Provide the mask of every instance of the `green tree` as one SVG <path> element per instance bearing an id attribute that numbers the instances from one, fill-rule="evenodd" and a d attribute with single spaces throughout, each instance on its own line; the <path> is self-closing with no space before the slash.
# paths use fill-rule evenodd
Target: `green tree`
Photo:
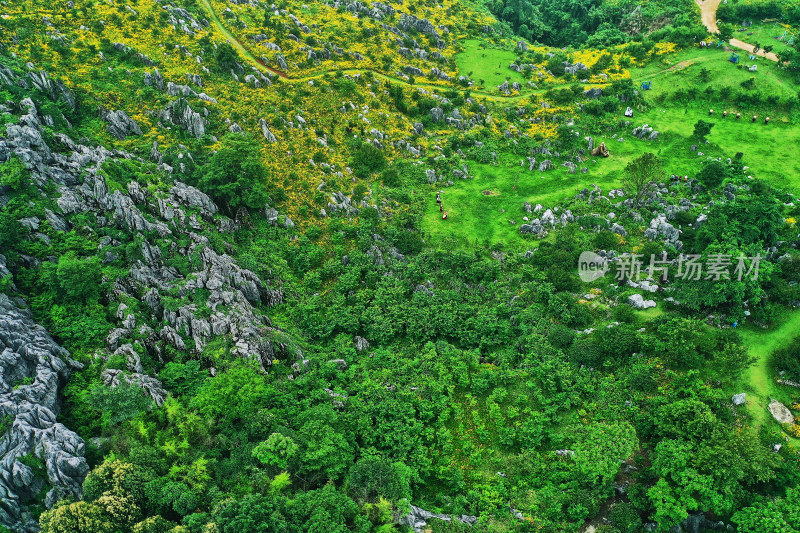
<path id="1" fill-rule="evenodd" d="M 14 190 L 18 190 L 25 186 L 29 177 L 29 172 L 23 163 L 16 156 L 12 156 L 10 159 L 0 164 L 0 187 L 5 186 Z"/>
<path id="2" fill-rule="evenodd" d="M 410 485 L 410 469 L 402 463 L 392 463 L 383 458 L 373 456 L 360 459 L 350 468 L 346 484 L 348 493 L 351 497 L 368 502 L 377 502 L 381 496 L 395 502 L 411 496 Z"/>
<path id="3" fill-rule="evenodd" d="M 71 253 L 59 257 L 56 272 L 59 285 L 69 299 L 76 303 L 85 302 L 96 299 L 99 295 L 100 288 L 101 268 L 99 257 L 80 258 Z"/>
<path id="4" fill-rule="evenodd" d="M 705 121 L 701 119 L 694 125 L 693 136 L 701 140 L 705 140 L 705 137 L 708 135 L 715 124 L 710 122 Z"/>
<path id="5" fill-rule="evenodd" d="M 113 426 L 121 422 L 129 420 L 150 409 L 153 404 L 152 398 L 140 387 L 128 383 L 122 378 L 120 384 L 116 387 L 111 387 L 99 384 L 94 385 L 88 392 L 88 403 L 99 412 L 106 426 Z"/>
<path id="6" fill-rule="evenodd" d="M 737 532 L 742 533 L 798 533 L 800 529 L 800 488 L 789 488 L 785 497 L 777 498 L 760 498 L 747 507 L 742 508 L 732 516 L 732 522 L 737 525 Z"/>
<path id="7" fill-rule="evenodd" d="M 268 439 L 262 442 L 255 447 L 252 452 L 252 456 L 258 459 L 262 464 L 274 467 L 281 470 L 287 469 L 298 453 L 299 448 L 292 438 L 283 435 L 279 433 L 272 433 Z"/>
<path id="8" fill-rule="evenodd" d="M 104 509 L 100 506 L 82 501 L 71 503 L 67 500 L 63 500 L 51 509 L 41 514 L 39 521 L 42 533 L 115 533 L 118 529 Z"/>
<path id="9" fill-rule="evenodd" d="M 355 150 L 351 159 L 351 164 L 353 171 L 358 178 L 367 178 L 370 174 L 381 171 L 386 165 L 386 160 L 385 156 L 381 150 L 370 143 L 366 142 L 362 142 Z"/>
<path id="10" fill-rule="evenodd" d="M 730 169 L 725 163 L 716 160 L 712 160 L 703 164 L 703 167 L 697 175 L 697 179 L 707 188 L 712 189 L 717 187 L 726 179 L 730 176 Z"/>
<path id="11" fill-rule="evenodd" d="M 629 194 L 635 195 L 634 196 L 636 206 L 640 206 L 644 197 L 653 186 L 664 178 L 664 172 L 661 160 L 654 154 L 648 152 L 627 164 L 624 170 L 623 186 Z"/>
<path id="12" fill-rule="evenodd" d="M 236 134 L 227 134 L 222 140 L 220 149 L 212 155 L 201 170 L 202 176 L 199 181 L 199 187 L 225 206 L 229 213 L 240 206 L 255 209 L 263 208 L 269 199 L 267 189 L 269 173 L 261 157 L 261 147 L 253 138 Z"/>
<path id="13" fill-rule="evenodd" d="M 731 24 L 723 22 L 718 23 L 718 38 L 723 41 L 729 41 L 733 36 L 735 27 Z"/>
<path id="14" fill-rule="evenodd" d="M 218 44 L 214 53 L 214 57 L 219 69 L 223 72 L 228 72 L 236 67 L 238 58 L 236 51 L 231 44 L 227 42 Z"/>

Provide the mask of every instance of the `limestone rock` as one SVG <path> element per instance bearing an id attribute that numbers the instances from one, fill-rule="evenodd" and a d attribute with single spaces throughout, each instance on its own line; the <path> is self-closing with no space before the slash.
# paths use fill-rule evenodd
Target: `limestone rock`
<path id="1" fill-rule="evenodd" d="M 259 120 L 259 125 L 262 131 L 262 133 L 267 142 L 272 143 L 277 142 L 277 138 L 271 131 L 268 126 L 267 122 L 263 118 Z"/>
<path id="2" fill-rule="evenodd" d="M 633 294 L 628 299 L 629 306 L 630 305 L 636 309 L 641 310 L 652 308 L 657 306 L 656 302 L 652 300 L 644 300 L 641 294 Z"/>
<path id="3" fill-rule="evenodd" d="M 89 469 L 84 457 L 84 441 L 57 421 L 59 386 L 65 382 L 73 368 L 80 368 L 80 364 L 73 361 L 66 350 L 57 344 L 42 327 L 33 322 L 29 311 L 21 304 L 0 293 L 0 417 L 10 417 L 11 424 L 0 441 L 0 523 L 15 531 L 37 531 L 38 527 L 26 505 L 34 502 L 38 493 L 49 486 L 48 500 L 51 504 L 64 496 L 80 497 L 82 482 Z M 33 471 L 18 459 L 30 454 L 42 460 L 46 468 L 46 479 L 35 476 Z M 21 381 L 33 379 L 29 385 Z"/>
<path id="4" fill-rule="evenodd" d="M 109 112 L 101 111 L 101 117 L 108 123 L 106 127 L 108 132 L 119 139 L 124 139 L 130 135 L 141 135 L 142 131 L 136 122 L 121 110 Z"/>
<path id="5" fill-rule="evenodd" d="M 793 423 L 794 417 L 789 409 L 785 405 L 775 400 L 773 398 L 768 406 L 768 408 L 774 419 L 780 423 Z"/>

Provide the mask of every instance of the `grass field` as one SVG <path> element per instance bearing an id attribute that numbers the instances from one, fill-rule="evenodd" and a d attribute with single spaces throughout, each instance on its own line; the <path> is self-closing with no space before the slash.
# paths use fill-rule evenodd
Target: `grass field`
<path id="1" fill-rule="evenodd" d="M 690 151 L 691 140 L 676 134 L 662 135 L 657 141 L 644 141 L 623 132 L 624 143 L 610 136 L 595 136 L 595 144 L 605 142 L 611 154 L 609 158 L 589 158 L 581 165 L 589 169 L 587 173 L 569 174 L 568 169 L 558 166 L 546 172 L 530 171 L 519 165 L 519 159 L 509 155 L 501 156 L 498 166 L 470 163 L 469 167 L 475 176 L 472 180 L 458 180 L 453 186 L 441 189 L 444 208 L 448 211 L 448 219 L 443 221 L 434 200 L 436 187 L 430 186 L 430 197 L 422 228 L 437 242 L 451 244 L 451 239 L 460 245 L 469 246 L 476 242 L 483 243 L 531 246 L 532 241 L 519 233 L 519 226 L 525 223 L 523 205 L 527 201 L 533 205 L 540 203 L 546 208 L 552 208 L 559 202 L 573 196 L 582 189 L 596 184 L 606 191 L 619 186 L 622 171 L 629 161 L 649 151 L 658 153 L 667 163 L 666 174 L 693 174 L 699 159 L 706 159 Z M 722 155 L 722 151 L 710 144 L 704 152 L 708 155 Z M 635 125 L 640 125 L 645 119 L 634 119 Z"/>
<path id="2" fill-rule="evenodd" d="M 750 44 L 754 44 L 758 43 L 762 48 L 769 45 L 773 46 L 773 52 L 777 53 L 790 47 L 785 43 L 794 32 L 796 41 L 800 39 L 800 35 L 797 29 L 787 28 L 779 23 L 760 23 L 755 24 L 743 31 L 735 31 L 733 37 Z M 784 33 L 786 30 L 786 36 L 784 41 L 780 41 L 775 37 L 781 37 Z M 752 36 L 747 34 L 752 32 Z"/>
<path id="3" fill-rule="evenodd" d="M 507 80 L 511 83 L 516 81 L 523 85 L 522 95 L 532 91 L 527 85 L 527 80 L 520 74 L 510 69 L 508 65 L 516 59 L 516 54 L 512 51 L 495 48 L 482 48 L 480 40 L 468 40 L 463 43 L 464 51 L 456 55 L 456 62 L 459 73 L 467 75 L 478 84 L 480 80 L 484 80 L 486 89 L 493 89 Z"/>
<path id="4" fill-rule="evenodd" d="M 769 358 L 772 353 L 794 341 L 800 333 L 800 312 L 796 311 L 788 314 L 780 325 L 768 330 L 753 328 L 745 328 L 741 332 L 745 344 L 749 346 L 750 354 L 756 358 L 756 363 L 745 372 L 739 392 L 743 390 L 747 393 L 747 408 L 756 426 L 760 427 L 768 423 L 775 423 L 767 409 L 770 399 L 774 398 L 788 406 L 795 402 L 800 394 L 799 390 L 777 384 L 769 364 Z M 796 446 L 800 445 L 800 439 L 789 438 L 791 442 Z"/>
<path id="5" fill-rule="evenodd" d="M 759 72 L 753 73 L 738 68 L 726 60 L 731 54 L 720 49 L 703 50 L 689 49 L 670 56 L 668 65 L 665 61 L 652 63 L 643 68 L 630 71 L 635 80 L 653 80 L 653 89 L 645 93 L 645 97 L 652 107 L 649 111 L 635 115 L 635 123 L 646 122 L 661 132 L 670 132 L 687 137 L 692 134 L 694 124 L 700 119 L 716 123 L 707 139 L 719 148 L 726 157 L 742 151 L 746 165 L 751 166 L 750 175 L 768 180 L 772 184 L 800 192 L 800 161 L 796 156 L 800 142 L 800 131 L 796 126 L 796 116 L 784 113 L 770 113 L 772 120 L 768 126 L 760 119 L 755 125 L 749 120 L 753 113 L 762 117 L 771 111 L 762 107 L 754 110 L 704 101 L 704 91 L 706 87 L 718 88 L 725 85 L 739 89 L 742 81 L 756 77 L 756 87 L 764 93 L 787 98 L 797 98 L 798 87 L 776 64 L 764 59 L 758 60 Z M 669 101 L 659 104 L 660 97 L 691 87 L 699 88 L 699 94 L 689 106 Z M 701 80 L 701 72 L 704 68 L 708 70 L 706 82 Z M 739 122 L 733 116 L 738 111 L 743 114 Z M 729 116 L 723 120 L 721 114 L 727 109 Z M 713 117 L 708 116 L 709 107 L 715 110 Z M 674 173 L 684 173 L 679 167 Z M 667 159 L 672 159 L 672 154 L 666 154 Z M 702 152 L 709 153 L 708 149 L 701 148 Z"/>
<path id="6" fill-rule="evenodd" d="M 714 47 L 705 49 L 692 48 L 651 61 L 646 66 L 630 69 L 632 79 L 637 82 L 653 80 L 653 88 L 645 94 L 649 101 L 655 101 L 661 95 L 669 95 L 680 89 L 698 88 L 700 96 L 696 101 L 698 105 L 703 102 L 702 93 L 708 86 L 717 89 L 724 86 L 729 86 L 736 90 L 741 89 L 741 83 L 755 77 L 756 89 L 768 94 L 784 98 L 797 98 L 797 86 L 776 63 L 763 58 L 750 61 L 743 50 L 735 50 L 741 59 L 738 66 L 728 61 L 732 52 L 721 48 Z M 758 64 L 758 72 L 749 72 L 744 65 Z M 707 79 L 701 77 L 701 69 L 707 69 Z"/>
<path id="7" fill-rule="evenodd" d="M 755 124 L 743 118 L 737 121 L 731 116 L 723 120 L 720 115 L 710 120 L 705 112 L 701 112 L 697 109 L 678 109 L 661 107 L 639 115 L 641 122 L 646 122 L 659 131 L 675 133 L 687 137 L 692 134 L 694 124 L 701 118 L 716 123 L 707 139 L 728 157 L 732 157 L 736 152 L 744 153 L 744 161 L 750 168 L 747 172 L 755 177 L 765 179 L 774 185 L 786 188 L 796 193 L 800 192 L 800 160 L 797 156 L 800 143 L 800 131 L 794 124 L 775 121 L 765 126 L 761 120 Z M 685 171 L 675 164 L 675 174 L 693 173 L 691 166 Z M 700 147 L 707 155 L 710 149 Z M 668 161 L 672 155 L 667 155 Z"/>

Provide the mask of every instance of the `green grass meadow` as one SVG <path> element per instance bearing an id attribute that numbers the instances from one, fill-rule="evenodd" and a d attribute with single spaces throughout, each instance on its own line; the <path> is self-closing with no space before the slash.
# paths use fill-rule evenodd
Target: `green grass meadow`
<path id="1" fill-rule="evenodd" d="M 758 427 L 768 424 L 778 424 L 772 418 L 767 406 L 773 398 L 788 406 L 797 401 L 799 390 L 786 386 L 782 386 L 776 383 L 776 377 L 770 365 L 770 358 L 771 354 L 795 341 L 800 333 L 800 311 L 788 312 L 781 323 L 767 330 L 752 327 L 744 328 L 741 332 L 742 337 L 757 362 L 744 373 L 740 388 L 736 392 L 746 392 L 746 406 L 749 413 Z M 788 438 L 795 446 L 800 445 L 800 439 Z"/>
<path id="2" fill-rule="evenodd" d="M 458 72 L 469 76 L 477 85 L 480 80 L 484 80 L 486 89 L 492 89 L 508 80 L 509 83 L 518 82 L 523 86 L 522 94 L 533 91 L 527 85 L 527 80 L 520 74 L 510 69 L 509 64 L 516 60 L 516 54 L 509 50 L 487 47 L 481 47 L 482 42 L 478 40 L 468 40 L 463 43 L 464 50 L 455 57 Z"/>
<path id="3" fill-rule="evenodd" d="M 702 94 L 707 87 L 718 89 L 726 85 L 739 90 L 742 82 L 755 77 L 755 90 L 780 97 L 797 97 L 797 86 L 776 63 L 764 58 L 749 59 L 746 52 L 738 49 L 730 51 L 715 46 L 707 49 L 692 48 L 663 57 L 658 61 L 652 61 L 643 67 L 630 69 L 631 78 L 639 85 L 642 81 L 652 80 L 653 84 L 652 89 L 646 93 L 647 101 L 657 101 L 659 95 L 667 96 L 680 89 L 694 88 L 699 91 L 700 97 L 695 100 L 698 105 L 703 104 L 704 100 Z M 728 60 L 733 52 L 739 54 L 739 64 L 735 65 Z M 758 72 L 749 72 L 745 67 L 757 63 Z M 701 69 L 708 69 L 707 78 L 703 79 L 701 75 Z"/>
<path id="4" fill-rule="evenodd" d="M 475 177 L 470 180 L 457 180 L 453 186 L 441 189 L 444 208 L 448 211 L 448 219 L 443 221 L 434 200 L 436 185 L 429 188 L 430 197 L 423 223 L 426 233 L 445 246 L 457 245 L 470 246 L 476 243 L 505 244 L 531 247 L 535 241 L 519 234 L 519 226 L 525 223 L 522 217 L 529 216 L 522 207 L 525 201 L 551 208 L 595 183 L 605 191 L 621 186 L 622 171 L 628 162 L 647 152 L 654 152 L 664 159 L 666 174 L 693 174 L 699 160 L 703 160 L 708 156 L 722 156 L 724 151 L 712 144 L 704 149 L 705 156 L 699 156 L 690 150 L 693 140 L 683 136 L 683 132 L 670 133 L 668 130 L 655 141 L 641 140 L 630 134 L 630 130 L 644 122 L 658 123 L 644 116 L 633 120 L 628 130 L 615 138 L 611 135 L 595 137 L 595 145 L 605 142 L 610 152 L 610 158 L 589 157 L 581 165 L 589 169 L 587 173 L 570 174 L 567 168 L 558 166 L 546 172 L 528 171 L 526 166 L 520 166 L 519 159 L 509 155 L 501 156 L 498 166 L 468 163 Z M 686 120 L 683 116 L 674 120 Z M 619 137 L 626 139 L 620 143 Z"/>
<path id="5" fill-rule="evenodd" d="M 796 43 L 800 38 L 800 34 L 796 28 L 788 29 L 775 22 L 762 22 L 751 26 L 744 31 L 735 31 L 733 37 L 750 44 L 754 44 L 758 43 L 762 48 L 769 45 L 773 46 L 773 52 L 777 53 L 790 47 L 786 43 L 792 34 L 794 34 Z M 787 31 L 783 41 L 776 39 L 784 35 L 784 31 Z M 747 34 L 752 32 L 752 36 Z"/>

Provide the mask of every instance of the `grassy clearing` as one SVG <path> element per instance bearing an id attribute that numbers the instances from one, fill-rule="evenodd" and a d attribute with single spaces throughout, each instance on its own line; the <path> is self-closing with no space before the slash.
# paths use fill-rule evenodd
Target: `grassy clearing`
<path id="1" fill-rule="evenodd" d="M 611 135 L 595 136 L 595 144 L 605 142 L 611 154 L 610 158 L 588 158 L 581 166 L 589 168 L 587 173 L 570 174 L 566 168 L 559 166 L 547 172 L 529 171 L 519 164 L 519 159 L 509 154 L 501 155 L 498 166 L 468 163 L 475 179 L 456 182 L 452 187 L 441 189 L 444 208 L 448 211 L 448 219 L 443 221 L 434 200 L 436 187 L 431 185 L 428 192 L 430 197 L 422 227 L 435 241 L 445 246 L 453 245 L 470 246 L 476 243 L 516 245 L 530 247 L 536 242 L 520 235 L 519 226 L 524 223 L 523 203 L 527 201 L 534 205 L 538 203 L 550 209 L 558 203 L 595 184 L 605 190 L 620 187 L 621 173 L 628 162 L 646 152 L 654 152 L 664 159 L 666 174 L 695 174 L 699 161 L 709 155 L 720 156 L 725 153 L 714 145 L 707 145 L 704 156 L 697 156 L 689 147 L 696 142 L 681 135 L 667 133 L 655 141 L 644 141 L 622 132 L 623 143 Z M 629 129 L 649 120 L 636 118 Z"/>
<path id="2" fill-rule="evenodd" d="M 756 363 L 745 372 L 740 387 L 736 392 L 743 390 L 747 393 L 747 409 L 757 427 L 762 426 L 767 423 L 775 423 L 767 409 L 770 399 L 774 398 L 789 406 L 798 396 L 798 391 L 789 387 L 778 385 L 769 362 L 770 354 L 794 341 L 800 333 L 800 312 L 795 311 L 788 314 L 779 326 L 766 330 L 749 327 L 742 330 L 741 334 L 752 355 L 756 359 Z M 789 438 L 795 446 L 800 445 L 800 439 Z"/>
<path id="3" fill-rule="evenodd" d="M 646 122 L 661 132 L 668 132 L 688 137 L 692 134 L 694 124 L 701 119 L 713 121 L 715 125 L 708 137 L 709 142 L 726 156 L 731 157 L 737 152 L 743 152 L 746 164 L 750 166 L 749 174 L 766 180 L 772 184 L 796 192 L 800 191 L 800 160 L 797 155 L 800 144 L 800 131 L 792 123 L 775 121 L 765 126 L 762 120 L 754 124 L 748 119 L 743 118 L 738 121 L 731 115 L 723 120 L 716 109 L 714 119 L 709 119 L 707 112 L 689 108 L 680 109 L 660 107 L 637 116 L 642 122 Z M 688 166 L 686 173 L 692 175 L 697 164 Z M 710 144 L 700 150 L 711 156 Z M 685 173 L 683 169 L 678 168 L 677 174 Z"/>
<path id="4" fill-rule="evenodd" d="M 778 53 L 790 47 L 785 43 L 794 32 L 796 40 L 800 39 L 800 35 L 797 29 L 787 28 L 779 23 L 759 23 L 752 26 L 743 31 L 735 31 L 733 37 L 749 44 L 758 44 L 762 47 L 770 45 L 774 47 L 773 52 Z M 786 37 L 782 42 L 777 39 L 784 34 L 786 30 Z M 752 35 L 747 34 L 752 33 Z"/>
<path id="5" fill-rule="evenodd" d="M 653 88 L 645 94 L 649 102 L 658 101 L 659 96 L 667 96 L 681 89 L 698 89 L 700 97 L 695 100 L 697 105 L 704 105 L 703 92 L 708 86 L 717 89 L 728 86 L 736 90 L 741 89 L 741 83 L 755 77 L 756 89 L 768 94 L 784 98 L 797 97 L 797 86 L 776 63 L 764 58 L 750 60 L 743 50 L 734 50 L 740 56 L 739 65 L 735 65 L 728 60 L 732 52 L 720 47 L 714 47 L 705 49 L 692 48 L 651 61 L 643 67 L 630 69 L 632 79 L 637 82 L 653 80 Z M 758 64 L 758 72 L 749 72 L 744 66 Z M 707 69 L 707 78 L 701 77 L 701 69 Z"/>
<path id="6" fill-rule="evenodd" d="M 464 49 L 455 58 L 459 73 L 467 75 L 478 84 L 483 79 L 486 89 L 493 89 L 507 80 L 511 83 L 517 80 L 523 87 L 522 94 L 533 92 L 527 85 L 527 80 L 520 74 L 510 69 L 508 65 L 516 59 L 516 54 L 508 50 L 486 47 L 482 47 L 483 42 L 478 40 L 468 40 L 463 43 Z"/>

